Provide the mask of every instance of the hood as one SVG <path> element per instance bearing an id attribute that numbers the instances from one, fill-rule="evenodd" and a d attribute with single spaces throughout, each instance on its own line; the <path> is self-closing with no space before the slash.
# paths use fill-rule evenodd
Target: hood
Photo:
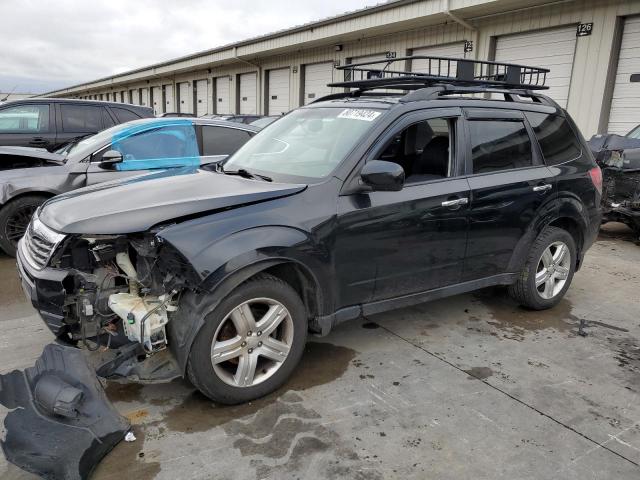
<path id="1" fill-rule="evenodd" d="M 155 225 L 176 219 L 278 198 L 298 193 L 305 189 L 306 185 L 272 183 L 188 168 L 181 168 L 154 173 L 76 190 L 53 198 L 44 204 L 40 212 L 40 220 L 49 227 L 62 233 L 99 234 L 122 234 L 146 231 Z"/>
<path id="2" fill-rule="evenodd" d="M 63 155 L 52 153 L 43 148 L 27 147 L 4 146 L 0 146 L 0 155 L 20 156 L 40 159 L 54 162 L 55 163 L 63 163 L 65 158 Z"/>

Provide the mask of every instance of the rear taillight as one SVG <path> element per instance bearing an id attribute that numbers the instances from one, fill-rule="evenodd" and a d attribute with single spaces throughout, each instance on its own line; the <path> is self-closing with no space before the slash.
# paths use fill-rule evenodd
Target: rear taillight
<path id="1" fill-rule="evenodd" d="M 603 182 L 602 172 L 599 166 L 596 166 L 589 170 L 589 175 L 591 179 L 593 184 L 600 194 L 602 194 L 602 190 Z"/>

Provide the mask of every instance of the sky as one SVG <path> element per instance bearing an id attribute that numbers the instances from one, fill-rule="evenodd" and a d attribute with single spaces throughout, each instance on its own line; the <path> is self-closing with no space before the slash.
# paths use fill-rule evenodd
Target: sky
<path id="1" fill-rule="evenodd" d="M 93 0 L 2 0 L 2 21 L 0 31 L 0 92 L 14 91 L 18 92 L 41 93 L 118 73 L 203 50 L 208 49 L 376 4 L 382 0 Z"/>

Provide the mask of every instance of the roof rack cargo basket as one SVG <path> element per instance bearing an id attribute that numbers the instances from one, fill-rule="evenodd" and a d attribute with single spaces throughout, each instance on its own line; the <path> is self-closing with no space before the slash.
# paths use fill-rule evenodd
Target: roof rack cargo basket
<path id="1" fill-rule="evenodd" d="M 444 57 L 428 56 L 409 56 L 344 65 L 335 68 L 344 71 L 344 81 L 330 84 L 331 87 L 354 88 L 364 90 L 379 88 L 405 90 L 413 90 L 444 83 L 462 86 L 475 86 L 496 87 L 511 89 L 527 89 L 534 90 L 549 89 L 545 85 L 548 69 L 515 64 Z M 420 71 L 407 71 L 407 64 L 420 61 Z"/>

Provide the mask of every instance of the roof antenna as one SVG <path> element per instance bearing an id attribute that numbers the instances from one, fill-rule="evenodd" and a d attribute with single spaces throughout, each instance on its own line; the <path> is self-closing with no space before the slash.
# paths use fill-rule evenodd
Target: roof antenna
<path id="1" fill-rule="evenodd" d="M 17 85 L 15 85 L 12 89 L 5 97 L 0 99 L 0 102 L 4 102 L 7 101 L 7 100 L 16 89 L 17 87 Z"/>

